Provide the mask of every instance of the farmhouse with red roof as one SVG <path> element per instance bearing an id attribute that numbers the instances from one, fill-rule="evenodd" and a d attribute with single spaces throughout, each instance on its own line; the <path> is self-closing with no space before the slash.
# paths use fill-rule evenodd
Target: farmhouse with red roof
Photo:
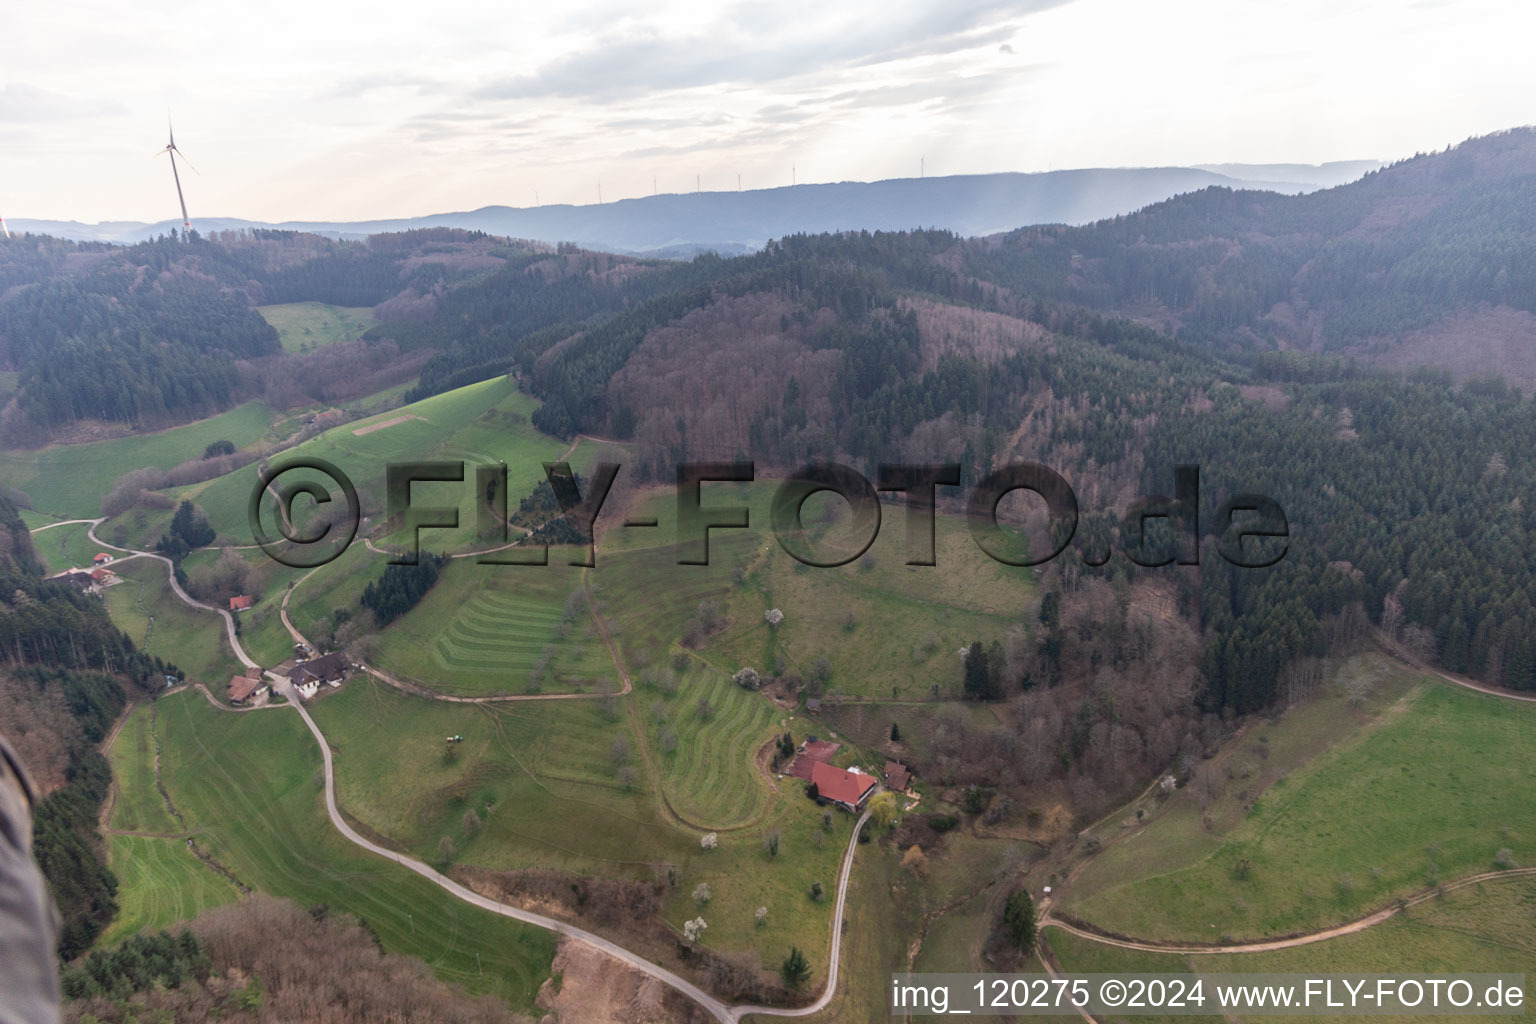
<path id="1" fill-rule="evenodd" d="M 845 770 L 822 762 L 815 762 L 812 767 L 812 783 L 816 788 L 818 796 L 826 798 L 849 812 L 857 812 L 877 785 L 877 780 L 872 776 L 861 772 Z"/>

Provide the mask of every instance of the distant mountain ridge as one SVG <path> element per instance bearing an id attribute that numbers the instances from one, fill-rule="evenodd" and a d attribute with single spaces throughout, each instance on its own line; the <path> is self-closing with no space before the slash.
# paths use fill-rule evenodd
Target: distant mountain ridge
<path id="1" fill-rule="evenodd" d="M 564 241 L 611 251 L 684 256 L 709 248 L 727 255 L 756 250 L 769 240 L 793 234 L 848 230 L 903 230 L 933 226 L 969 236 L 994 234 L 1029 225 L 1059 223 L 1076 225 L 1125 214 L 1170 197 L 1215 185 L 1296 194 L 1343 183 L 1380 166 L 1371 160 L 1317 165 L 1213 165 L 1202 168 L 1122 168 L 972 175 L 806 185 L 744 191 L 705 191 L 627 199 L 599 205 L 497 206 L 417 217 L 348 222 L 290 221 L 275 223 L 216 217 L 194 219 L 194 228 L 203 232 L 269 227 L 347 238 L 427 227 L 453 227 L 551 243 Z M 13 231 L 41 233 L 76 240 L 132 243 L 163 235 L 180 226 L 174 219 L 152 224 L 119 220 L 97 224 L 16 218 L 9 221 Z"/>

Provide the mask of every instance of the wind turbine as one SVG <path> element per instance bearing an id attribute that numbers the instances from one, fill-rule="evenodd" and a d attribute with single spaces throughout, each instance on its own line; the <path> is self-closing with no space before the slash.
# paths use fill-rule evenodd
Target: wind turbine
<path id="1" fill-rule="evenodd" d="M 3 217 L 3 215 L 0 215 L 0 233 L 2 233 L 6 239 L 10 239 L 11 235 Z"/>
<path id="2" fill-rule="evenodd" d="M 168 117 L 168 128 L 169 140 L 167 145 L 158 153 L 169 156 L 183 219 L 185 232 L 190 233 L 190 222 L 176 164 L 176 159 L 178 155 L 197 173 L 195 168 L 176 146 L 174 139 L 174 133 Z"/>

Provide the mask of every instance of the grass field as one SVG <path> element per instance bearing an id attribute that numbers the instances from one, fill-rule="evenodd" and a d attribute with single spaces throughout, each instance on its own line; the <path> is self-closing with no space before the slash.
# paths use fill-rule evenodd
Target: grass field
<path id="1" fill-rule="evenodd" d="M 678 826 L 658 800 L 659 783 L 640 743 L 646 740 L 622 699 L 542 702 L 488 707 L 426 701 L 359 679 L 314 704 L 314 715 L 335 748 L 341 801 L 350 814 L 425 859 L 436 860 L 438 843 L 445 836 L 458 847 L 457 861 L 496 870 L 546 867 L 586 874 L 642 879 L 673 876 L 663 916 L 676 927 L 701 913 L 710 925 L 705 941 L 712 949 L 753 951 L 774 966 L 794 943 L 814 959 L 825 954 L 831 901 L 811 902 L 807 890 L 817 880 L 830 891 L 852 819 L 834 813 L 830 832 L 822 836 L 822 810 L 783 783 L 771 808 L 751 828 L 721 833 L 715 851 L 700 848 L 701 830 Z M 719 769 L 700 763 L 689 770 L 669 767 L 659 754 L 657 772 L 672 773 L 677 784 L 664 787 L 699 814 L 715 809 L 705 786 L 765 787 L 767 783 L 750 764 L 751 749 L 735 749 Z M 699 750 L 721 749 L 712 732 L 741 728 L 724 703 L 715 719 L 690 742 Z M 692 707 L 699 696 L 697 672 L 681 688 L 677 703 Z M 700 881 L 710 885 L 714 898 L 701 910 L 690 896 Z M 483 818 L 483 829 L 466 834 L 461 819 L 472 808 Z M 772 857 L 761 848 L 764 834 L 780 832 L 780 853 Z M 770 908 L 768 923 L 756 927 L 752 912 L 760 905 Z M 633 772 L 633 785 L 623 782 L 625 763 Z M 445 744 L 448 735 L 463 735 L 459 745 Z M 738 690 L 742 702 L 763 698 Z M 730 825 L 704 820 L 709 828 Z"/>
<path id="2" fill-rule="evenodd" d="M 543 476 L 541 460 L 558 458 L 569 446 L 534 429 L 528 421 L 538 402 L 517 390 L 515 383 L 505 378 L 496 378 L 337 426 L 291 449 L 283 458 L 314 457 L 333 463 L 353 480 L 361 497 L 365 535 L 373 531 L 384 512 L 386 466 L 391 463 L 461 459 L 469 463 L 464 484 L 431 483 L 413 486 L 412 501 L 417 506 L 458 506 L 461 525 L 459 531 L 426 531 L 424 545 L 438 551 L 474 545 L 473 465 L 506 460 L 513 507 Z M 254 463 L 225 476 L 178 492 L 203 508 L 216 532 L 239 543 L 251 543 L 246 507 L 260 469 Z M 334 487 L 328 480 L 307 470 L 296 470 L 281 479 L 284 486 L 309 478 Z M 301 524 L 310 500 L 305 498 L 294 505 Z"/>
<path id="3" fill-rule="evenodd" d="M 210 853 L 248 885 L 307 906 L 322 903 L 364 917 L 388 950 L 421 957 L 440 977 L 475 993 L 493 992 L 520 1008 L 530 1007 L 538 987 L 548 975 L 555 944 L 551 934 L 478 909 L 449 897 L 427 880 L 354 847 L 332 829 L 323 809 L 320 754 L 297 714 L 282 709 L 240 714 L 218 711 L 193 691 L 162 698 L 160 716 L 164 745 L 162 772 L 173 799 Z M 485 973 L 477 969 L 477 953 Z"/>
<path id="4" fill-rule="evenodd" d="M 146 467 L 168 468 L 201 455 L 210 441 L 227 439 L 242 447 L 265 436 L 275 415 L 267 406 L 254 401 L 199 422 L 154 433 L 136 434 L 85 444 L 56 444 L 35 450 L 0 451 L 0 480 L 26 493 L 36 510 L 68 518 L 88 518 L 100 515 L 100 502 L 117 478 L 132 469 Z"/>
<path id="5" fill-rule="evenodd" d="M 1188 975 L 1193 980 L 1192 958 L 1170 954 L 1121 949 L 1084 939 L 1059 929 L 1049 927 L 1041 930 L 1040 940 L 1043 946 L 1052 952 L 1065 971 L 1075 973 Z M 1107 1014 L 1099 1017 L 1108 1024 L 1134 1020 L 1138 1024 L 1175 1024 L 1179 1022 L 1221 1022 L 1224 1018 L 1220 1015 L 1199 1015 Z M 1199 965 L 1205 971 L 1215 969 L 1201 957 Z M 1229 969 L 1237 971 L 1264 969 L 1257 967 L 1238 966 Z M 1330 967 L 1329 971 L 1341 971 L 1347 969 L 1341 965 Z"/>
<path id="6" fill-rule="evenodd" d="M 1425 683 L 1382 713 L 1380 720 L 1356 739 L 1339 743 L 1273 783 L 1220 842 L 1179 840 L 1192 834 L 1188 825 L 1162 830 L 1161 843 L 1130 840 L 1114 851 L 1120 861 L 1094 867 L 1120 879 L 1109 886 L 1085 871 L 1083 888 L 1069 891 L 1072 912 L 1109 929 L 1139 936 L 1206 940 L 1293 933 L 1351 919 L 1428 885 L 1493 869 L 1501 849 L 1526 865 L 1536 852 L 1536 709 L 1437 683 Z M 1232 763 L 1234 785 L 1242 786 L 1241 763 Z M 1125 870 L 1128 858 L 1140 867 L 1139 873 Z"/>
<path id="7" fill-rule="evenodd" d="M 54 574 L 72 568 L 92 568 L 94 555 L 103 549 L 91 541 L 88 536 L 89 524 L 73 523 L 53 527 L 32 535 L 34 549 L 42 561 L 48 574 Z"/>
<path id="8" fill-rule="evenodd" d="M 594 623 L 579 568 L 569 566 L 561 550 L 552 550 L 549 566 L 486 566 L 468 558 L 450 561 L 426 599 L 375 638 L 372 655 L 379 667 L 445 693 L 472 695 L 538 692 L 609 692 L 621 689 L 616 670 Z"/>
<path id="9" fill-rule="evenodd" d="M 958 649 L 976 639 L 995 640 L 1028 616 L 1035 590 L 1032 572 L 998 564 L 979 550 L 961 518 L 936 517 L 936 567 L 909 566 L 904 509 L 887 509 L 877 539 L 862 558 L 838 568 L 803 566 L 781 548 L 770 528 L 770 505 L 777 483 L 764 480 L 748 488 L 737 485 L 706 485 L 705 506 L 745 505 L 750 511 L 750 529 L 711 531 L 709 566 L 677 565 L 675 497 L 670 491 L 649 496 L 632 515 L 656 516 L 659 530 L 612 529 L 603 537 L 603 553 L 594 576 L 613 597 L 614 616 L 627 628 L 626 650 L 637 644 L 663 649 L 678 639 L 682 625 L 705 599 L 726 602 L 728 622 L 702 649 L 703 655 L 730 672 L 743 665 L 771 670 L 781 660 L 786 668 L 809 677 L 822 657 L 830 669 L 824 684 L 829 693 L 905 699 L 959 696 L 961 688 Z M 842 505 L 818 506 L 816 497 L 806 504 L 806 521 L 826 550 L 846 551 L 846 524 L 836 512 Z M 777 629 L 768 627 L 763 615 L 774 607 L 785 615 Z M 825 520 L 818 509 L 832 508 Z"/>
<path id="10" fill-rule="evenodd" d="M 367 307 L 345 307 L 310 301 L 256 307 L 257 311 L 278 333 L 285 352 L 305 352 L 337 342 L 355 340 L 377 323 L 372 309 Z"/>
<path id="11" fill-rule="evenodd" d="M 207 909 L 236 901 L 240 894 L 231 883 L 202 862 L 189 850 L 185 839 L 111 835 L 106 837 L 109 866 L 118 879 L 119 913 L 101 940 L 106 945 L 142 930 L 170 929 L 176 924 L 190 919 Z"/>
<path id="12" fill-rule="evenodd" d="M 140 649 L 174 664 L 184 672 L 188 680 L 206 683 L 216 694 L 222 694 L 230 677 L 244 669 L 228 645 L 222 621 L 215 613 L 186 606 L 169 587 L 167 566 L 159 560 L 141 557 L 112 563 L 111 568 L 122 578 L 118 584 L 105 589 L 101 596 L 115 625 L 129 635 Z"/>
<path id="13" fill-rule="evenodd" d="M 1408 972 L 1428 975 L 1474 972 L 1528 973 L 1536 953 L 1536 879 L 1517 878 L 1466 888 L 1413 908 L 1365 931 L 1321 942 L 1273 952 L 1187 956 L 1126 950 L 1074 936 L 1055 928 L 1044 929 L 1043 937 L 1067 971 L 1111 973 L 1212 973 L 1245 972 L 1314 974 L 1338 972 L 1398 975 Z M 1330 1017 L 1339 1020 L 1452 1021 L 1463 1017 L 1424 1015 L 1394 1017 L 1377 1015 L 1368 1017 Z M 1108 1021 L 1189 1021 L 1192 1017 L 1110 1016 Z M 1302 1021 L 1315 1018 L 1274 1016 L 1265 1019 Z"/>
<path id="14" fill-rule="evenodd" d="M 645 685 L 633 698 L 649 731 L 652 748 L 657 751 L 663 789 L 669 802 L 685 818 L 716 828 L 738 827 L 757 819 L 764 811 L 768 795 L 752 764 L 753 753 L 779 731 L 774 706 L 757 694 L 743 690 L 717 670 L 699 668 L 678 679 L 666 668 L 668 686 Z M 698 701 L 708 701 L 713 713 L 707 719 L 699 713 Z M 792 794 L 796 791 L 786 781 L 785 787 Z"/>
<path id="15" fill-rule="evenodd" d="M 171 815 L 155 783 L 155 767 L 154 706 L 146 701 L 132 709 L 109 753 L 113 778 L 118 788 L 108 826 L 121 831 L 156 833 L 173 835 L 181 832 L 181 827 Z"/>

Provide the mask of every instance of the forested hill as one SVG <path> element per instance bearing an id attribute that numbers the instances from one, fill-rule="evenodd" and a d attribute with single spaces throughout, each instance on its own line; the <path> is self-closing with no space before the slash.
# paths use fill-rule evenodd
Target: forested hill
<path id="1" fill-rule="evenodd" d="M 103 602 L 62 581 L 43 579 L 26 527 L 11 502 L 0 496 L 0 730 L 15 747 L 45 795 L 34 812 L 34 850 L 63 916 L 60 952 L 67 959 L 87 949 L 116 912 L 116 881 L 105 863 L 97 813 L 110 785 L 110 768 L 97 747 L 124 706 L 127 689 L 142 690 L 157 685 L 176 668 L 138 652 L 129 638 L 112 625 Z"/>
<path id="2" fill-rule="evenodd" d="M 582 432 L 632 440 L 630 474 L 665 481 L 677 460 L 750 457 L 766 468 L 837 458 L 870 472 L 879 460 L 959 461 L 966 484 L 1010 460 L 1036 459 L 1061 469 L 1077 490 L 1085 514 L 1072 550 L 1047 571 L 1070 603 L 1095 579 L 1129 581 L 1154 573 L 1175 581 L 1183 609 L 1207 640 L 1203 691 L 1209 707 L 1247 711 L 1267 706 L 1308 678 L 1335 641 L 1378 627 L 1446 667 L 1519 688 L 1536 688 L 1536 556 L 1525 540 L 1536 533 L 1530 497 L 1536 476 L 1536 406 L 1502 380 L 1458 378 L 1443 368 L 1375 369 L 1339 354 L 1284 351 L 1261 317 L 1124 318 L 1114 300 L 1141 270 L 1160 288 L 1186 274 L 1191 304 L 1223 281 L 1307 278 L 1307 268 L 1357 253 L 1364 268 L 1326 313 L 1336 317 L 1392 303 L 1393 275 L 1422 267 L 1416 288 L 1424 315 L 1447 318 L 1472 305 L 1472 282 L 1519 279 L 1508 255 L 1536 245 L 1536 225 L 1527 226 L 1521 158 L 1532 137 L 1517 132 L 1412 161 L 1323 195 L 1295 199 L 1211 191 L 1086 229 L 1041 229 L 971 242 L 945 232 L 790 236 L 749 257 L 678 264 L 639 280 L 605 270 L 615 311 L 580 320 L 492 278 L 467 285 L 452 295 L 454 335 L 437 334 L 418 395 L 513 367 L 544 403 L 536 422 L 554 434 Z M 1179 462 L 1202 467 L 1202 522 L 1209 531 L 1224 497 L 1245 490 L 1271 495 L 1287 510 L 1293 539 L 1285 560 L 1271 571 L 1234 570 L 1208 551 L 1198 574 L 1139 568 L 1118 554 L 1104 570 L 1083 570 L 1082 558 L 1118 542 L 1118 517 L 1138 494 L 1168 493 Z M 1048 644 L 1028 679 L 1059 678 L 1060 644 Z M 1478 223 L 1500 219 L 1504 242 L 1480 248 Z M 1272 307 L 1236 285 L 1233 293 L 1268 316 Z"/>
<path id="3" fill-rule="evenodd" d="M 1344 354 L 1401 368 L 1423 363 L 1446 367 L 1458 376 L 1506 375 L 1529 391 L 1536 382 L 1536 159 L 1536 129 L 1524 128 L 1469 141 L 1446 152 L 1419 156 L 1377 171 L 1352 184 L 1299 196 L 1211 188 L 1082 228 L 1028 228 L 966 247 L 965 268 L 978 277 L 1012 290 L 1131 315 L 1168 333 L 1225 351 L 1288 348 Z"/>
<path id="4" fill-rule="evenodd" d="M 313 300 L 347 306 L 380 307 L 381 318 L 405 321 L 430 316 L 439 297 L 460 283 L 543 249 L 456 231 L 440 230 L 378 236 L 366 242 L 345 243 L 289 232 L 263 231 L 184 239 L 166 236 L 124 249 L 30 235 L 0 241 L 0 365 L 17 373 L 19 390 L 0 418 L 5 444 L 37 443 L 86 421 L 153 428 L 206 416 L 261 393 L 272 377 L 263 361 L 280 353 L 278 334 L 254 309 L 255 305 Z M 305 376 L 324 376 L 326 364 L 348 365 L 333 352 L 307 366 Z"/>

